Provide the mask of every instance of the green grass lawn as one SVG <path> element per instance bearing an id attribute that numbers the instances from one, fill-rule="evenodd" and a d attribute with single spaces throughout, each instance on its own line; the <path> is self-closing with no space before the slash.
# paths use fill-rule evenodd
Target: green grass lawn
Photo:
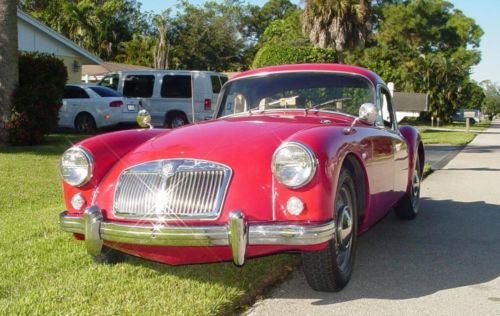
<path id="1" fill-rule="evenodd" d="M 95 265 L 86 253 L 82 242 L 74 241 L 70 234 L 62 232 L 58 225 L 58 214 L 64 207 L 58 169 L 58 158 L 63 151 L 83 136 L 51 135 L 45 145 L 34 147 L 0 147 L 0 315 L 64 314 L 75 315 L 132 315 L 136 314 L 151 315 L 207 315 L 232 313 L 237 308 L 250 303 L 252 299 L 273 283 L 287 275 L 298 262 L 298 255 L 279 255 L 250 260 L 240 269 L 230 263 L 223 263 L 174 267 L 132 258 L 126 262 L 112 266 Z"/>
<path id="2" fill-rule="evenodd" d="M 462 132 L 438 131 L 434 130 L 421 130 L 420 133 L 424 144 L 442 144 L 461 145 L 465 145 L 472 141 L 475 138 L 476 134 L 471 132 L 470 133 Z"/>
<path id="3" fill-rule="evenodd" d="M 420 129 L 431 128 L 431 122 L 424 122 L 415 120 L 405 119 L 406 120 L 402 123 L 414 126 Z M 465 122 L 450 122 L 452 123 L 440 124 L 439 128 L 452 129 L 466 129 L 466 125 Z M 470 128 L 472 130 L 477 130 L 482 131 L 488 129 L 491 123 L 490 121 L 481 121 L 480 123 L 472 125 L 471 123 Z M 435 120 L 434 125 L 434 127 L 437 128 L 437 124 Z"/>

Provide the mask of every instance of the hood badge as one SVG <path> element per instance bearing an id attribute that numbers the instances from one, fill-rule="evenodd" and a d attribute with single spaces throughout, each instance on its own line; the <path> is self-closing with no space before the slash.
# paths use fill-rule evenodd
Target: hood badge
<path id="1" fill-rule="evenodd" d="M 167 163 L 162 166 L 162 174 L 166 177 L 170 177 L 174 175 L 177 168 L 176 168 L 175 164 L 171 163 Z"/>

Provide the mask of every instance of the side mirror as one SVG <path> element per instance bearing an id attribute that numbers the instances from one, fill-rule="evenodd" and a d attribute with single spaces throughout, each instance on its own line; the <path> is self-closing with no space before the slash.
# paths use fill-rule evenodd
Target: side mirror
<path id="1" fill-rule="evenodd" d="M 376 106 L 372 103 L 365 103 L 360 106 L 359 113 L 359 117 L 352 121 L 352 122 L 350 126 L 345 128 L 344 130 L 344 134 L 348 135 L 352 133 L 354 130 L 353 126 L 359 121 L 369 125 L 373 125 L 376 121 L 378 112 Z"/>
<path id="2" fill-rule="evenodd" d="M 147 128 L 145 127 L 152 128 L 154 127 L 151 124 L 151 115 L 144 109 L 143 109 L 139 111 L 136 117 L 136 121 L 138 125 L 142 128 Z"/>
<path id="3" fill-rule="evenodd" d="M 378 112 L 376 106 L 372 103 L 365 103 L 360 106 L 358 119 L 362 122 L 369 125 L 373 125 L 376 121 Z"/>

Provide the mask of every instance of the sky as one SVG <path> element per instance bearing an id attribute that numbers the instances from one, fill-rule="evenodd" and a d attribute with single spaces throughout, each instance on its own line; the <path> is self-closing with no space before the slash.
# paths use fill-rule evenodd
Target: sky
<path id="1" fill-rule="evenodd" d="M 478 25 L 480 25 L 484 32 L 481 42 L 480 49 L 482 56 L 481 62 L 473 69 L 472 78 L 477 81 L 489 80 L 500 83 L 500 0 L 451 0 L 450 2 L 458 9 L 462 11 L 465 15 L 474 19 Z M 152 11 L 156 13 L 161 13 L 164 9 L 169 8 L 175 11 L 176 0 L 139 0 L 142 4 L 143 11 Z M 262 6 L 268 0 L 248 0 L 249 3 Z M 189 1 L 197 5 L 204 4 L 204 0 Z M 293 3 L 299 4 L 301 1 L 292 0 Z"/>

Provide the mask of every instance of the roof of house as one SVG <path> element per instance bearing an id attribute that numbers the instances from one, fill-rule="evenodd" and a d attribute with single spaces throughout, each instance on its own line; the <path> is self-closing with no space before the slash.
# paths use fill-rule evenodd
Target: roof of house
<path id="1" fill-rule="evenodd" d="M 394 104 L 396 111 L 421 112 L 428 110 L 428 93 L 412 93 L 398 92 L 394 92 L 393 97 Z"/>
<path id="2" fill-rule="evenodd" d="M 62 35 L 58 33 L 49 27 L 18 8 L 17 11 L 17 18 L 27 23 L 63 45 L 64 46 L 75 52 L 79 55 L 83 57 L 84 63 L 95 64 L 99 64 L 103 61 L 99 58 Z"/>
<path id="3" fill-rule="evenodd" d="M 82 75 L 97 76 L 103 75 L 112 72 L 132 70 L 150 70 L 154 68 L 152 68 L 143 66 L 126 64 L 119 63 L 113 62 L 103 62 L 99 65 L 82 65 Z"/>

